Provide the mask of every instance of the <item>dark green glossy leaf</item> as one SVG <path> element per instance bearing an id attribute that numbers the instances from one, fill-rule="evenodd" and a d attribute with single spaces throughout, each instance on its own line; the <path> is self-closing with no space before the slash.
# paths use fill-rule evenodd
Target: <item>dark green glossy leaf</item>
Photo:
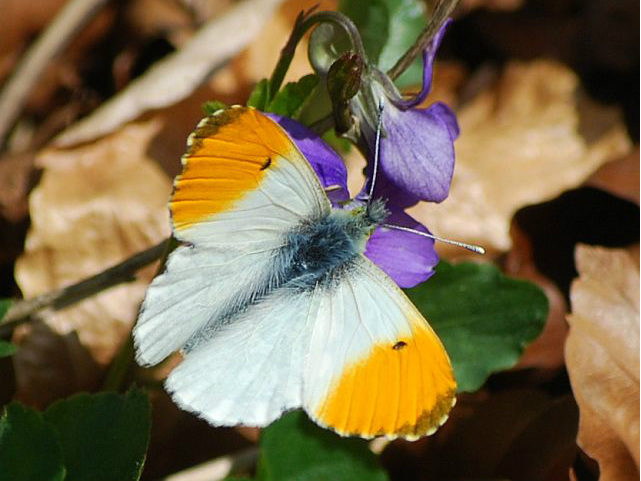
<path id="1" fill-rule="evenodd" d="M 277 93 L 275 97 L 270 103 L 266 110 L 275 114 L 296 119 L 298 115 L 309 99 L 319 82 L 318 77 L 312 73 L 303 77 L 297 81 L 288 83 Z"/>
<path id="2" fill-rule="evenodd" d="M 4 414 L 0 420 L 0 481 L 56 481 L 65 479 L 65 471 L 61 449 L 56 437 L 54 429 L 45 422 L 41 413 L 26 407 L 18 403 L 11 403 L 6 408 Z"/>
<path id="3" fill-rule="evenodd" d="M 460 391 L 474 391 L 480 388 L 491 373 L 508 369 L 516 364 L 525 346 L 535 339 L 543 329 L 548 311 L 548 302 L 546 296 L 538 287 L 531 283 L 506 277 L 492 264 L 464 263 L 453 265 L 441 261 L 433 278 L 418 287 L 406 291 L 410 298 L 429 321 L 442 340 L 451 358 Z"/>
<path id="4" fill-rule="evenodd" d="M 45 419 L 57 432 L 63 452 L 67 471 L 66 481 L 100 480 L 105 481 L 134 481 L 139 479 L 144 462 L 149 439 L 150 421 L 150 406 L 146 393 L 141 390 L 133 390 L 123 395 L 114 393 L 86 394 L 79 394 L 55 403 L 44 412 Z"/>
<path id="5" fill-rule="evenodd" d="M 369 449 L 365 440 L 351 438 L 343 438 L 330 431 L 323 429 L 311 422 L 303 412 L 295 411 L 287 414 L 264 430 L 261 435 L 260 446 L 260 454 L 257 480 L 264 481 L 386 481 L 388 475 L 380 468 L 376 457 Z"/>

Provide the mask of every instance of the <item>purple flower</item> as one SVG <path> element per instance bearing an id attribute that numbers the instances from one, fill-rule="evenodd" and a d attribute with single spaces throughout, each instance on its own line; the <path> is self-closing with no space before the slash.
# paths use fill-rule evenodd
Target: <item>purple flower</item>
<path id="1" fill-rule="evenodd" d="M 426 280 L 434 273 L 433 269 L 438 262 L 433 240 L 410 232 L 396 230 L 381 226 L 376 229 L 369 239 L 366 245 L 365 255 L 382 269 L 401 287 L 412 287 Z M 272 114 L 268 114 L 284 128 L 310 163 L 324 187 L 329 190 L 328 195 L 335 208 L 350 208 L 364 202 L 362 193 L 353 201 L 348 203 L 349 193 L 347 189 L 347 172 L 342 160 L 323 140 L 310 130 L 294 120 Z M 399 190 L 383 176 L 376 180 L 373 198 L 385 198 L 387 208 L 390 213 L 386 223 L 399 226 L 408 227 L 424 232 L 429 232 L 425 227 L 403 211 L 409 204 L 407 194 Z"/>
<path id="2" fill-rule="evenodd" d="M 432 69 L 436 52 L 449 22 L 445 21 L 423 54 L 423 85 L 421 91 L 413 99 L 404 99 L 389 78 L 375 67 L 370 67 L 369 82 L 363 82 L 361 91 L 352 101 L 353 112 L 361 122 L 361 132 L 370 155 L 374 154 L 374 147 L 378 112 L 376 108 L 382 100 L 384 108 L 382 124 L 383 134 L 380 146 L 380 168 L 382 175 L 404 192 L 412 203 L 422 200 L 441 202 L 447 197 L 454 169 L 454 140 L 460 135 L 455 115 L 445 104 L 438 102 L 425 109 L 414 108 L 426 98 L 431 88 Z"/>

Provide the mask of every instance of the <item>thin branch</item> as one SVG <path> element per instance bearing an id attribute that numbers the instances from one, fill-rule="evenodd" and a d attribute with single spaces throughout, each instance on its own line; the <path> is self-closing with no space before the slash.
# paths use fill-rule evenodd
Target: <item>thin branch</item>
<path id="1" fill-rule="evenodd" d="M 0 93 L 0 148 L 4 143 L 7 135 L 17 119 L 29 93 L 33 87 L 41 78 L 41 74 L 47 66 L 69 43 L 74 37 L 94 16 L 108 0 L 72 0 L 66 4 L 47 29 L 38 38 L 23 57 L 12 75 Z"/>
<path id="2" fill-rule="evenodd" d="M 430 20 L 428 24 L 416 41 L 386 74 L 393 80 L 399 77 L 424 50 L 429 44 L 436 34 L 445 20 L 450 16 L 458 4 L 458 0 L 441 0 L 435 7 Z"/>
<path id="3" fill-rule="evenodd" d="M 0 323 L 0 327 L 3 331 L 7 328 L 11 328 L 28 320 L 44 309 L 59 310 L 116 285 L 134 280 L 134 273 L 140 269 L 160 258 L 166 250 L 169 240 L 165 240 L 160 243 L 144 251 L 138 253 L 100 273 L 74 284 L 58 290 L 41 295 L 31 299 L 19 301 L 13 304 Z"/>

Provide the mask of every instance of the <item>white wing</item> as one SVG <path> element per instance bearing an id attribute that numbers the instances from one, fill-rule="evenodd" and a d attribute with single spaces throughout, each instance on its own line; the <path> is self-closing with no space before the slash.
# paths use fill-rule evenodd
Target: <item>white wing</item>
<path id="1" fill-rule="evenodd" d="M 303 371 L 312 327 L 308 324 L 313 317 L 312 293 L 292 295 L 285 290 L 252 307 L 249 311 L 221 329 L 211 338 L 186 355 L 181 364 L 173 370 L 166 382 L 166 387 L 178 405 L 201 416 L 213 425 L 234 425 L 265 426 L 275 420 L 285 411 L 302 405 L 303 381 Z"/>

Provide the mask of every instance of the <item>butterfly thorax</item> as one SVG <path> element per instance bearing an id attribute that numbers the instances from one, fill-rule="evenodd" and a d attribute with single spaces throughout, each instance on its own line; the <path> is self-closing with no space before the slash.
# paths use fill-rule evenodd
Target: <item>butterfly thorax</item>
<path id="1" fill-rule="evenodd" d="M 285 275 L 288 286 L 306 289 L 311 289 L 338 269 L 347 268 L 352 260 L 364 252 L 367 240 L 378 225 L 382 224 L 388 214 L 384 202 L 379 200 L 367 205 L 358 206 L 352 209 L 333 209 L 329 214 L 302 224 L 286 236 L 286 244 L 281 252 L 283 256 L 283 265 L 289 266 Z"/>

